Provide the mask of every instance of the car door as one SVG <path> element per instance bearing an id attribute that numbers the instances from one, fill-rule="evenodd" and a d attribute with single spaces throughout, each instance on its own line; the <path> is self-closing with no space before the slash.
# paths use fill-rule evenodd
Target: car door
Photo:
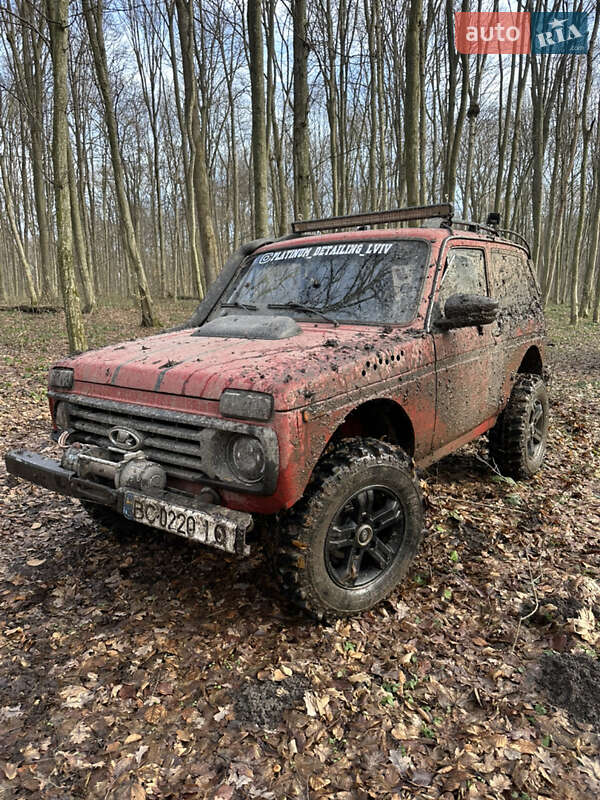
<path id="1" fill-rule="evenodd" d="M 486 261 L 486 246 L 484 242 L 463 243 L 459 241 L 449 247 L 444 267 L 438 280 L 437 292 L 432 315 L 432 331 L 434 343 L 436 364 L 436 420 L 434 433 L 433 450 L 441 455 L 452 450 L 461 438 L 466 442 L 479 427 L 483 431 L 489 426 L 488 421 L 495 416 L 497 408 L 497 390 L 490 391 L 490 381 L 496 346 L 490 325 L 444 330 L 439 323 L 444 320 L 444 306 L 447 299 L 454 294 L 471 294 L 489 296 Z"/>

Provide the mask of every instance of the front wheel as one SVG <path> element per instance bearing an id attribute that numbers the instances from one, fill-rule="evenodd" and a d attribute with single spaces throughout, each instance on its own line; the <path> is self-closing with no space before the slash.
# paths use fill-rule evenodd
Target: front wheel
<path id="1" fill-rule="evenodd" d="M 404 576 L 415 555 L 422 536 L 423 524 L 422 500 L 410 458 L 399 448 L 378 440 L 365 438 L 344 440 L 318 464 L 304 497 L 282 519 L 279 532 L 279 544 L 276 560 L 277 573 L 285 593 L 297 604 L 320 619 L 348 616 L 369 609 L 390 593 Z"/>
<path id="2" fill-rule="evenodd" d="M 532 374 L 519 374 L 506 407 L 489 433 L 490 454 L 503 475 L 518 479 L 530 478 L 541 468 L 546 452 L 549 420 L 549 404 L 547 390 L 542 378 Z"/>

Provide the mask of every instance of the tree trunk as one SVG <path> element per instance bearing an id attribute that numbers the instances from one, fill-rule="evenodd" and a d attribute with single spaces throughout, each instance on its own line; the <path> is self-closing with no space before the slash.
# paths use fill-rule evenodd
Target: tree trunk
<path id="1" fill-rule="evenodd" d="M 422 0 L 411 0 L 408 12 L 408 21 L 406 35 L 405 54 L 406 72 L 404 102 L 404 155 L 407 196 L 407 206 L 418 205 L 420 196 L 419 187 L 419 113 L 420 109 L 419 68 L 420 60 L 419 56 L 420 28 L 422 21 Z"/>
<path id="2" fill-rule="evenodd" d="M 102 99 L 105 122 L 107 129 L 117 200 L 119 209 L 121 228 L 130 266 L 136 276 L 140 300 L 142 317 L 141 324 L 145 327 L 155 327 L 161 324 L 155 312 L 134 228 L 129 202 L 125 191 L 124 170 L 119 145 L 115 112 L 109 80 L 102 22 L 102 4 L 92 5 L 91 0 L 81 0 L 91 46 L 98 85 Z"/>
<path id="3" fill-rule="evenodd" d="M 594 323 L 598 323 L 600 320 L 600 268 L 597 274 L 595 294 L 593 307 L 592 318 Z"/>
<path id="4" fill-rule="evenodd" d="M 511 150 L 508 171 L 505 188 L 505 198 L 502 218 L 505 225 L 510 225 L 514 177 L 516 168 L 517 156 L 519 149 L 519 136 L 521 117 L 522 102 L 529 70 L 529 59 L 520 54 L 519 59 L 519 76 L 513 128 Z"/>
<path id="5" fill-rule="evenodd" d="M 375 4 L 370 4 L 369 0 L 364 0 L 364 12 L 368 38 L 369 72 L 368 102 L 369 110 L 369 122 L 368 165 L 367 196 L 366 209 L 377 210 L 377 163 L 378 127 L 377 100 L 377 61 L 378 57 L 376 41 L 376 13 Z"/>
<path id="6" fill-rule="evenodd" d="M 308 50 L 306 26 L 306 0 L 294 0 L 292 5 L 293 13 L 293 31 L 294 95 L 293 138 L 296 212 L 298 217 L 305 219 L 310 218 L 310 173 L 308 127 L 308 95 L 307 72 L 307 58 Z"/>
<path id="7" fill-rule="evenodd" d="M 264 82 L 264 64 L 262 22 L 262 0 L 248 0 L 248 34 L 250 79 L 251 85 L 252 123 L 251 144 L 254 190 L 254 232 L 257 239 L 266 236 L 268 231 L 267 186 L 267 137 Z"/>
<path id="8" fill-rule="evenodd" d="M 185 104 L 187 108 L 188 128 L 187 134 L 190 151 L 190 159 L 193 163 L 193 175 L 197 222 L 200 236 L 200 243 L 203 257 L 206 286 L 218 276 L 218 260 L 217 245 L 212 216 L 204 134 L 200 121 L 196 77 L 194 71 L 194 28 L 193 7 L 190 0 L 176 0 L 184 82 Z"/>
<path id="9" fill-rule="evenodd" d="M 570 325 L 577 325 L 579 318 L 579 264 L 583 234 L 584 223 L 586 216 L 585 212 L 587 200 L 587 167 L 590 141 L 594 124 L 594 120 L 587 126 L 587 106 L 592 84 L 594 46 L 600 20 L 600 14 L 596 13 L 595 19 L 589 42 L 589 49 L 586 59 L 586 78 L 583 90 L 582 109 L 582 132 L 583 138 L 579 200 L 579 205 L 571 273 L 570 312 Z"/>
<path id="10" fill-rule="evenodd" d="M 13 53 L 13 57 L 21 76 L 26 94 L 25 100 L 30 131 L 31 170 L 32 170 L 34 203 L 38 226 L 39 246 L 39 273 L 41 288 L 41 295 L 47 299 L 55 298 L 56 292 L 53 258 L 46 203 L 46 182 L 44 174 L 44 78 L 40 55 L 40 51 L 43 46 L 43 37 L 36 25 L 34 4 L 24 2 L 20 9 L 22 13 L 21 22 L 22 59 L 17 49 L 14 36 L 7 37 Z"/>
<path id="11" fill-rule="evenodd" d="M 275 104 L 275 82 L 274 78 L 276 66 L 275 33 L 275 18 L 276 0 L 269 0 L 267 26 L 266 31 L 267 53 L 268 58 L 267 67 L 267 113 L 271 128 L 273 154 L 278 200 L 277 233 L 281 236 L 288 232 L 288 194 L 282 137 L 277 119 Z M 276 194 L 273 188 L 273 196 Z"/>
<path id="12" fill-rule="evenodd" d="M 174 6 L 170 5 L 168 12 L 169 49 L 173 75 L 173 83 L 175 100 L 182 141 L 184 180 L 186 196 L 186 219 L 189 242 L 190 263 L 193 288 L 199 298 L 204 298 L 206 286 L 206 278 L 197 245 L 198 238 L 196 218 L 196 197 L 193 177 L 195 160 L 195 149 L 192 131 L 192 116 L 195 93 L 189 94 L 184 88 L 184 108 L 182 109 L 175 41 L 173 19 Z M 193 43 L 188 30 L 188 21 L 183 21 L 179 26 L 183 23 L 185 38 L 180 38 L 182 50 L 182 61 L 184 61 L 183 46 L 191 47 Z M 185 57 L 186 66 L 193 62 L 193 56 L 188 53 Z M 181 14 L 187 14 L 186 8 L 182 7 Z M 180 17 L 180 12 L 178 7 L 178 22 Z"/>
<path id="13" fill-rule="evenodd" d="M 96 303 L 96 299 L 87 259 L 87 251 L 80 210 L 78 192 L 73 160 L 73 155 L 70 141 L 67 136 L 68 158 L 68 174 L 71 216 L 73 235 L 84 299 L 83 312 L 87 314 L 94 310 Z"/>
<path id="14" fill-rule="evenodd" d="M 56 213 L 58 271 L 64 306 L 70 353 L 86 350 L 86 338 L 76 285 L 73 258 L 73 242 L 71 220 L 71 209 L 69 183 L 69 157 L 67 109 L 68 97 L 67 62 L 69 41 L 68 0 L 47 0 L 47 8 L 53 79 L 53 132 L 52 155 L 54 178 Z"/>
<path id="15" fill-rule="evenodd" d="M 0 169 L 4 191 L 5 201 L 5 209 L 18 254 L 21 264 L 30 301 L 32 305 L 37 305 L 38 301 L 38 294 L 35 287 L 32 268 L 28 261 L 15 217 L 11 189 L 8 180 L 4 158 L 4 154 L 0 152 Z"/>
<path id="16" fill-rule="evenodd" d="M 595 273 L 600 243 L 600 160 L 596 166 L 594 171 L 595 175 L 595 197 L 593 205 L 593 212 L 591 216 L 591 244 L 587 258 L 587 265 L 582 288 L 582 296 L 580 308 L 580 317 L 586 318 L 590 315 L 593 292 L 593 278 Z"/>

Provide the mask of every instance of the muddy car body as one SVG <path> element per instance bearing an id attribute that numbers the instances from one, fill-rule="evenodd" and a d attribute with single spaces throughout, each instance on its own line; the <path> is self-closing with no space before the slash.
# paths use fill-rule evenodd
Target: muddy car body
<path id="1" fill-rule="evenodd" d="M 108 507 L 130 518 L 234 552 L 247 553 L 253 522 L 276 514 L 277 525 L 262 524 L 271 557 L 290 596 L 319 617 L 362 611 L 384 596 L 404 573 L 420 538 L 421 510 L 413 466 L 424 467 L 489 430 L 493 455 L 506 472 L 525 478 L 540 466 L 545 446 L 548 407 L 544 386 L 544 321 L 527 245 L 502 236 L 494 227 L 454 225 L 447 219 L 442 226 L 292 235 L 281 240 L 250 243 L 233 257 L 193 317 L 180 329 L 64 359 L 50 373 L 49 397 L 56 438 L 67 447 L 60 466 L 32 453 L 14 452 L 6 456 L 9 471 L 87 502 L 92 514 Z"/>

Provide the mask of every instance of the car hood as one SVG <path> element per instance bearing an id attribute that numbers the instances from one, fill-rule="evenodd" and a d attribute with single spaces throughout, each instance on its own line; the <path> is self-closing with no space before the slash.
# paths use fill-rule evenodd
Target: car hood
<path id="1" fill-rule="evenodd" d="M 287 410 L 330 397 L 384 377 L 382 369 L 377 375 L 378 351 L 383 353 L 395 351 L 404 343 L 403 358 L 409 354 L 408 344 L 415 336 L 415 331 L 379 326 L 339 326 L 312 322 L 299 324 L 299 333 L 289 338 L 273 340 L 199 336 L 191 329 L 167 333 L 87 352 L 63 361 L 58 365 L 74 368 L 75 392 L 80 382 L 217 401 L 225 389 L 232 388 L 264 392 L 274 395 L 275 410 Z"/>

